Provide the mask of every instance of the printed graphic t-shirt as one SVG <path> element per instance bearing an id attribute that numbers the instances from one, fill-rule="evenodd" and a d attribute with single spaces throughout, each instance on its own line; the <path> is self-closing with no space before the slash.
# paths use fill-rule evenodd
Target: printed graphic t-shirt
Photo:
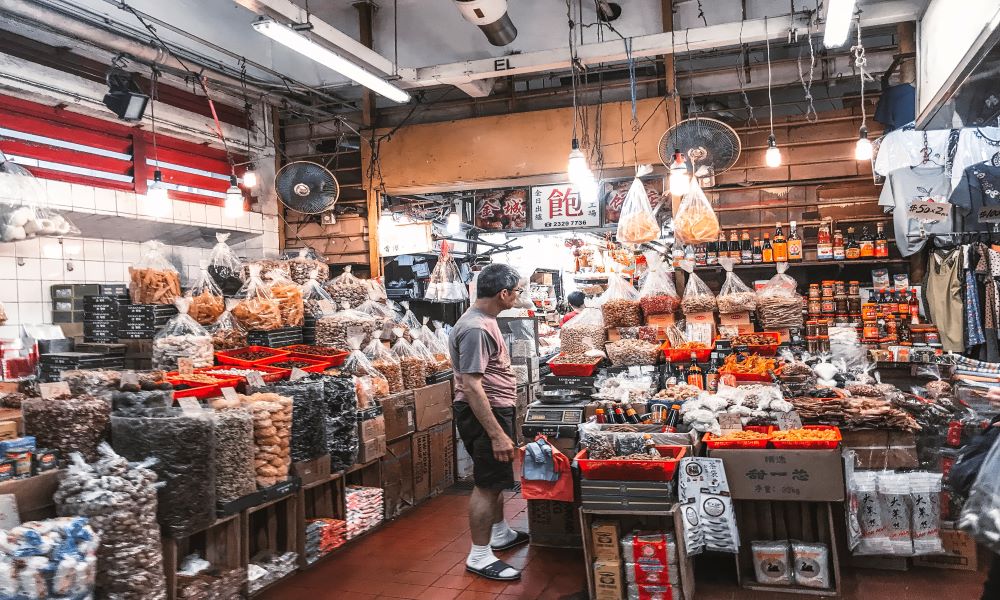
<path id="1" fill-rule="evenodd" d="M 887 213 L 892 212 L 895 237 L 898 248 L 903 256 L 909 256 L 921 250 L 930 236 L 947 234 L 953 232 L 953 215 L 949 205 L 947 218 L 939 222 L 930 222 L 908 218 L 908 208 L 914 201 L 927 200 L 948 203 L 950 184 L 944 167 L 909 167 L 892 171 L 887 177 L 880 196 L 879 203 Z M 927 236 L 920 238 L 921 224 Z"/>
<path id="2" fill-rule="evenodd" d="M 958 208 L 965 218 L 962 231 L 991 231 L 992 223 L 980 223 L 978 219 L 980 210 L 985 207 L 1000 207 L 1000 168 L 988 163 L 980 163 L 967 168 L 951 196 L 950 202 Z"/>
<path id="3" fill-rule="evenodd" d="M 472 306 L 465 312 L 452 329 L 449 339 L 449 349 L 453 366 L 456 372 L 462 374 L 482 374 L 482 385 L 491 406 L 499 408 L 516 406 L 516 378 L 511 368 L 511 361 L 503 338 L 495 318 Z M 455 402 L 467 402 L 460 378 L 456 378 Z"/>

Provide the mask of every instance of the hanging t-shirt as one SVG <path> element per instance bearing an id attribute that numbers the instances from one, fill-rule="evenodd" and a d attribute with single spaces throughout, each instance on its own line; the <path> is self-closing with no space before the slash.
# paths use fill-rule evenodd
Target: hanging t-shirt
<path id="1" fill-rule="evenodd" d="M 908 83 L 896 84 L 883 90 L 875 111 L 874 120 L 884 125 L 887 131 L 897 129 L 915 120 L 915 89 L 913 85 Z"/>
<path id="2" fill-rule="evenodd" d="M 886 176 L 895 170 L 920 164 L 923 159 L 924 139 L 925 132 L 927 137 L 927 145 L 930 151 L 929 159 L 945 166 L 947 162 L 950 130 L 917 131 L 909 127 L 895 130 L 882 137 L 878 148 L 878 152 L 873 163 L 873 169 L 876 174 Z"/>
<path id="3" fill-rule="evenodd" d="M 956 187 L 963 176 L 965 169 L 976 164 L 989 161 L 1000 151 L 1000 128 L 994 127 L 982 127 L 980 128 L 965 128 L 960 131 L 957 149 L 954 160 L 951 175 L 952 188 Z"/>
<path id="4" fill-rule="evenodd" d="M 985 207 L 1000 207 L 1000 167 L 994 166 L 990 163 L 981 163 L 967 167 L 955 188 L 950 198 L 950 202 L 957 207 L 963 218 L 963 231 L 992 231 L 992 223 L 980 223 L 978 219 L 980 210 Z"/>
<path id="5" fill-rule="evenodd" d="M 923 200 L 948 203 L 949 181 L 944 167 L 907 167 L 890 172 L 883 186 L 879 201 L 885 212 L 893 214 L 893 226 L 897 246 L 903 256 L 909 256 L 921 250 L 930 236 L 948 234 L 954 231 L 951 211 L 949 206 L 949 217 L 940 222 L 912 219 L 908 216 L 908 208 L 914 201 Z M 921 230 L 927 235 L 921 237 Z"/>

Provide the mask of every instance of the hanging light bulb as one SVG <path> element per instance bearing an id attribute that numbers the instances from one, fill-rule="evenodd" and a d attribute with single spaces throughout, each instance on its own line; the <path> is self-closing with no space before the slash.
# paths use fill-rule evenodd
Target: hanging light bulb
<path id="1" fill-rule="evenodd" d="M 574 138 L 572 141 L 572 148 L 568 158 L 567 173 L 570 182 L 579 187 L 578 183 L 585 183 L 593 180 L 593 176 L 588 164 L 586 157 L 580 149 L 578 140 Z"/>
<path id="2" fill-rule="evenodd" d="M 154 180 L 152 184 L 148 186 L 144 201 L 144 211 L 148 216 L 155 217 L 168 217 L 171 213 L 171 205 L 166 186 L 162 181 L 162 175 L 161 171 L 157 169 L 153 173 Z"/>
<path id="3" fill-rule="evenodd" d="M 243 186 L 247 188 L 252 188 L 256 186 L 258 182 L 257 174 L 256 174 L 254 165 L 252 163 L 248 165 L 247 169 L 244 173 L 242 179 Z"/>
<path id="4" fill-rule="evenodd" d="M 683 156 L 679 149 L 675 149 L 674 158 L 670 168 L 669 187 L 670 193 L 674 196 L 681 196 L 687 193 L 690 187 L 690 175 Z"/>
<path id="5" fill-rule="evenodd" d="M 862 126 L 859 131 L 859 137 L 855 147 L 855 159 L 860 161 L 871 160 L 873 155 L 873 148 L 868 136 L 868 132 L 866 127 Z"/>
<path id="6" fill-rule="evenodd" d="M 236 175 L 230 176 L 230 187 L 226 190 L 223 211 L 225 218 L 235 219 L 241 217 L 245 214 L 244 203 L 243 191 L 238 188 Z"/>
<path id="7" fill-rule="evenodd" d="M 781 153 L 776 144 L 775 136 L 772 133 L 768 138 L 768 147 L 765 154 L 765 162 L 767 167 L 774 168 L 781 166 L 782 162 L 782 158 Z"/>
<path id="8" fill-rule="evenodd" d="M 451 212 L 447 218 L 446 229 L 449 234 L 458 234 L 461 230 L 461 219 L 460 215 L 456 212 Z"/>

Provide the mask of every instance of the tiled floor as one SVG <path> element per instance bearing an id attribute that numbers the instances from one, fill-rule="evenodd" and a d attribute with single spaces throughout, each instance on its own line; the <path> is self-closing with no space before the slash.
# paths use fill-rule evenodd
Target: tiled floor
<path id="1" fill-rule="evenodd" d="M 262 596 L 263 600 L 371 600 L 375 599 L 464 600 L 578 600 L 586 598 L 583 560 L 580 551 L 526 547 L 500 555 L 508 562 L 524 570 L 521 582 L 506 584 L 481 579 L 464 572 L 464 562 L 470 543 L 467 522 L 467 495 L 447 494 L 433 499 L 308 570 L 301 572 Z M 866 570 L 845 572 L 843 599 L 850 600 L 973 600 L 980 598 L 983 574 L 941 570 L 913 570 L 904 573 Z M 776 595 L 743 591 L 736 585 L 732 559 L 726 557 L 699 558 L 696 594 L 697 600 L 774 600 Z M 518 496 L 507 500 L 505 511 L 512 527 L 527 529 L 525 501 Z M 779 600 L 794 600 L 815 597 L 781 594 Z"/>

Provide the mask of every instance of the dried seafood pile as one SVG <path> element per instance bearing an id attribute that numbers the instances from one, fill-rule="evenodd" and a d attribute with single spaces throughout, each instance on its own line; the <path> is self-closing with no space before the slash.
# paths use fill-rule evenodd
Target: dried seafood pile
<path id="1" fill-rule="evenodd" d="M 839 397 L 832 398 L 797 397 L 789 399 L 804 422 L 839 426 L 848 429 L 890 429 L 916 431 L 922 428 L 908 412 L 895 407 L 886 399 L 870 397 Z"/>

